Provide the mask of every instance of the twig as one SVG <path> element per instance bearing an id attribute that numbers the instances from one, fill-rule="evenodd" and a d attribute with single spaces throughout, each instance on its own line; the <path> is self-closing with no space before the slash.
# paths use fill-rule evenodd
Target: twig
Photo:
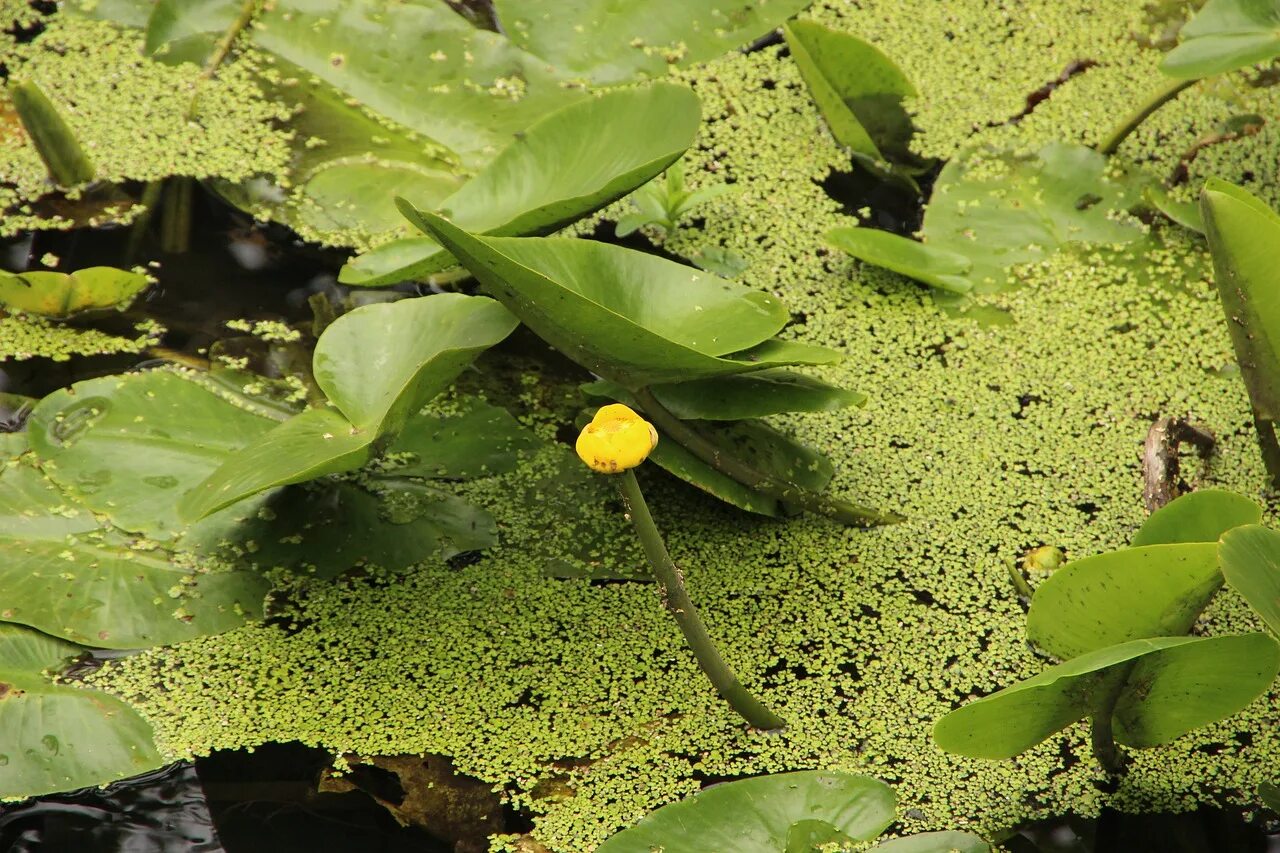
<path id="1" fill-rule="evenodd" d="M 1144 504 L 1148 512 L 1153 512 L 1181 495 L 1179 446 L 1183 443 L 1194 445 L 1202 459 L 1207 461 L 1214 451 L 1216 439 L 1207 428 L 1179 418 L 1161 418 L 1151 426 L 1144 444 L 1143 460 L 1144 489 L 1143 494 Z"/>

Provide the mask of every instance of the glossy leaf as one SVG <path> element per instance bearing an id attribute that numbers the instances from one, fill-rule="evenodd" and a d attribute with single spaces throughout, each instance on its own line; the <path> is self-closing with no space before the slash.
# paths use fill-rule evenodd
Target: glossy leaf
<path id="1" fill-rule="evenodd" d="M 1218 547 L 1219 565 L 1227 583 L 1245 599 L 1273 633 L 1280 634 L 1280 533 L 1254 524 L 1235 528 L 1224 535 Z"/>
<path id="2" fill-rule="evenodd" d="M 317 343 L 313 359 L 314 377 L 326 396 L 358 430 L 373 433 L 375 438 L 399 432 L 407 418 L 448 386 L 479 353 L 506 338 L 517 325 L 515 317 L 494 300 L 459 294 L 437 294 L 425 297 L 364 306 L 347 313 L 326 328 Z"/>
<path id="3" fill-rule="evenodd" d="M 984 839 L 971 833 L 958 831 L 941 831 L 913 835 L 884 842 L 871 849 L 883 853 L 991 853 L 991 847 Z"/>
<path id="4" fill-rule="evenodd" d="M 0 308 L 59 319 L 92 310 L 114 308 L 124 311 L 149 284 L 147 277 L 139 273 L 103 266 L 83 269 L 69 274 L 49 271 L 35 271 L 23 273 L 0 272 Z"/>
<path id="5" fill-rule="evenodd" d="M 908 146 L 913 130 L 911 119 L 903 106 L 903 99 L 916 96 L 916 90 L 900 69 L 875 46 L 851 34 L 831 30 L 811 21 L 791 21 L 784 29 L 786 42 L 807 86 L 837 141 L 857 154 L 874 161 L 899 160 L 910 157 Z"/>
<path id="6" fill-rule="evenodd" d="M 761 370 L 786 364 L 825 363 L 839 357 L 833 351 L 791 342 L 769 340 L 788 320 L 786 309 L 774 298 L 705 272 L 647 254 L 593 241 L 544 238 L 488 238 L 470 234 L 435 215 L 404 206 L 404 213 L 443 243 L 484 286 L 539 336 L 585 368 L 628 387 Z"/>
<path id="7" fill-rule="evenodd" d="M 533 450 L 542 443 L 533 433 L 521 426 L 507 410 L 473 399 L 459 413 L 447 416 L 419 414 L 411 418 L 388 454 L 407 453 L 414 455 L 411 462 L 395 469 L 394 474 L 432 479 L 467 479 L 504 473 L 514 469 L 521 454 Z"/>
<path id="8" fill-rule="evenodd" d="M 1181 43 L 1163 57 L 1160 67 L 1165 74 L 1180 78 L 1199 78 L 1222 73 L 1269 60 L 1280 55 L 1280 5 L 1272 0 L 1209 0 L 1181 30 Z"/>
<path id="9" fill-rule="evenodd" d="M 649 388 L 663 406 L 682 419 L 718 420 L 740 420 L 790 412 L 827 412 L 865 404 L 867 397 L 863 394 L 838 388 L 808 376 L 783 369 L 771 369 L 757 372 L 675 384 L 657 385 Z M 620 400 L 627 395 L 624 388 L 606 380 L 599 380 L 583 386 L 583 390 L 590 395 Z"/>
<path id="10" fill-rule="evenodd" d="M 768 32 L 807 6 L 809 0 L 662 0 L 641 4 L 620 4 L 606 0 L 560 0 L 553 7 L 537 0 L 494 0 L 503 28 L 517 45 L 566 71 L 572 78 L 585 79 L 596 85 L 619 83 L 664 75 L 669 69 L 706 61 L 745 45 Z"/>
<path id="11" fill-rule="evenodd" d="M 1112 677 L 1133 662 L 1152 659 L 1130 682 L 1134 689 L 1125 691 L 1116 712 L 1117 736 L 1123 742 L 1146 747 L 1146 733 L 1165 735 L 1190 721 L 1196 721 L 1181 733 L 1237 712 L 1269 684 L 1274 672 L 1259 685 L 1260 677 L 1280 661 L 1280 647 L 1264 634 L 1206 638 L 1162 637 L 1136 640 L 1099 649 L 1049 668 L 1038 675 L 952 711 L 934 725 L 934 741 L 945 751 L 978 758 L 1001 759 L 1013 757 L 1092 713 L 1113 685 Z M 1240 680 L 1224 692 L 1214 665 Z M 1154 706 L 1153 696 L 1166 703 L 1176 700 L 1183 707 L 1173 710 Z M 1178 651 L 1193 646 L 1205 647 L 1195 651 Z M 1166 665 L 1156 659 L 1169 655 Z M 1147 701 L 1142 700 L 1139 690 L 1146 691 Z M 1135 739 L 1126 741 L 1121 732 Z"/>
<path id="12" fill-rule="evenodd" d="M 1201 542 L 1216 542 L 1228 531 L 1239 526 L 1257 524 L 1261 519 L 1261 508 L 1252 500 L 1236 493 L 1217 489 L 1202 489 L 1182 495 L 1151 514 L 1132 538 L 1133 547 L 1148 545 Z"/>
<path id="13" fill-rule="evenodd" d="M 117 698 L 101 691 L 53 683 L 42 671 L 59 669 L 83 649 L 20 626 L 0 624 L 0 726 L 5 734 L 0 750 L 0 796 L 7 799 L 41 795 L 101 785 L 163 766 L 165 762 L 155 744 L 151 729 L 136 711 Z"/>
<path id="14" fill-rule="evenodd" d="M 568 105 L 533 124 L 473 178 L 438 204 L 438 210 L 470 232 L 499 236 L 547 234 L 627 194 L 676 161 L 693 142 L 701 119 L 698 98 L 685 86 L 657 84 L 644 88 L 611 91 Z M 424 276 L 454 263 L 452 256 L 429 237 L 412 237 L 388 243 L 362 255 L 344 266 L 339 279 L 346 284 L 376 286 Z M 424 205 L 410 196 L 405 196 L 418 208 Z"/>
<path id="15" fill-rule="evenodd" d="M 1217 565 L 1217 543 L 1201 542 L 1123 549 L 1069 562 L 1037 587 L 1027 617 L 1027 634 L 1031 642 L 1055 657 L 1066 659 L 1112 645 L 1146 637 L 1184 635 L 1223 582 Z"/>
<path id="16" fill-rule="evenodd" d="M 1202 190 L 1201 205 L 1208 242 L 1214 261 L 1215 279 L 1240 369 L 1255 410 L 1263 420 L 1280 420 L 1280 291 L 1280 266 L 1276 262 L 1275 246 L 1280 245 L 1280 217 L 1263 202 L 1243 189 L 1216 179 L 1210 179 Z"/>
<path id="17" fill-rule="evenodd" d="M 877 837 L 895 818 L 896 797 L 888 785 L 868 777 L 828 771 L 801 771 L 745 779 L 716 785 L 652 812 L 635 826 L 612 836 L 597 848 L 597 853 L 652 853 L 655 849 L 668 853 L 779 853 L 811 850 L 814 843 L 865 841 Z"/>
<path id="18" fill-rule="evenodd" d="M 940 289 L 957 293 L 967 293 L 973 289 L 973 282 L 967 277 L 973 265 L 967 256 L 885 231 L 863 227 L 833 229 L 825 234 L 825 242 L 863 261 L 892 271 Z"/>
<path id="19" fill-rule="evenodd" d="M 176 511 L 181 492 L 209 476 L 238 450 L 262 438 L 278 422 L 256 415 L 234 402 L 229 392 L 216 392 L 204 384 L 169 371 L 159 370 L 90 379 L 49 395 L 36 406 L 27 424 L 33 450 L 50 464 L 49 476 L 84 505 L 107 516 L 117 527 L 158 539 L 171 539 L 185 528 Z"/>
<path id="20" fill-rule="evenodd" d="M 31 464 L 19 463 L 0 470 L 0 587 L 11 591 L 0 611 L 0 619 L 28 625 L 54 636 L 97 647 L 134 648 L 175 643 L 235 628 L 259 616 L 268 585 L 257 573 L 242 571 L 207 571 L 195 557 L 182 557 L 101 526 L 90 512 L 59 492 Z"/>

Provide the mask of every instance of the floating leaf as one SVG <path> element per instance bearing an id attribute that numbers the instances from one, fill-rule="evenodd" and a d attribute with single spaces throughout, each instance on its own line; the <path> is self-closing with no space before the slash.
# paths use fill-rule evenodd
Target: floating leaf
<path id="1" fill-rule="evenodd" d="M 892 271 L 943 290 L 959 293 L 967 293 L 973 289 L 973 283 L 967 276 L 973 265 L 967 256 L 885 231 L 862 227 L 832 229 L 825 236 L 825 241 L 830 245 L 866 262 Z"/>
<path id="2" fill-rule="evenodd" d="M 1099 649 L 1050 668 L 1035 676 L 946 714 L 934 727 L 934 741 L 948 752 L 980 758 L 1001 759 L 1013 757 L 1095 711 L 1114 685 L 1112 678 L 1133 662 L 1137 662 L 1116 706 L 1114 720 L 1117 741 L 1140 748 L 1164 743 L 1193 729 L 1230 716 L 1245 707 L 1270 684 L 1280 666 L 1280 646 L 1264 633 L 1206 638 L 1170 637 L 1143 639 Z"/>
<path id="3" fill-rule="evenodd" d="M 808 0 L 660 0 L 643 4 L 619 4 L 610 0 L 560 0 L 553 8 L 537 0 L 496 0 L 495 7 L 506 31 L 517 45 L 566 71 L 572 77 L 600 85 L 661 76 L 670 69 L 706 61 L 744 45 L 765 34 L 808 5 Z"/>
<path id="4" fill-rule="evenodd" d="M 991 853 L 991 847 L 984 839 L 971 833 L 956 831 L 943 831 L 919 834 L 895 839 L 878 844 L 873 850 L 882 853 Z"/>
<path id="5" fill-rule="evenodd" d="M 20 626 L 0 624 L 0 727 L 5 733 L 5 745 L 0 750 L 0 797 L 8 799 L 42 795 L 105 784 L 163 766 L 165 762 L 156 747 L 150 727 L 133 709 L 114 696 L 99 691 L 53 683 L 42 672 L 58 669 L 83 649 Z"/>
<path id="6" fill-rule="evenodd" d="M 1274 247 L 1280 244 L 1280 217 L 1263 202 L 1243 189 L 1216 179 L 1209 179 L 1202 192 L 1201 205 L 1209 246 L 1214 259 L 1215 279 L 1240 369 L 1257 416 L 1266 422 L 1280 419 L 1280 289 L 1280 265 L 1276 265 Z"/>
<path id="7" fill-rule="evenodd" d="M 1261 519 L 1261 508 L 1252 500 L 1236 493 L 1215 489 L 1202 489 L 1185 494 L 1153 512 L 1133 537 L 1131 544 L 1135 547 L 1148 545 L 1201 542 L 1216 542 L 1228 531 L 1239 526 L 1257 524 Z"/>
<path id="8" fill-rule="evenodd" d="M 909 143 L 913 132 L 911 119 L 903 106 L 903 99 L 917 96 L 915 88 L 899 68 L 875 46 L 849 33 L 836 32 L 811 21 L 792 21 L 783 28 L 786 42 L 804 80 L 836 140 L 867 160 L 880 163 L 910 159 Z"/>
<path id="9" fill-rule="evenodd" d="M 786 309 L 772 297 L 699 270 L 644 253 L 592 241 L 543 238 L 490 238 L 471 235 L 439 217 L 404 205 L 405 215 L 444 244 L 492 293 L 538 335 L 585 368 L 628 387 L 755 371 L 786 364 L 829 362 L 839 356 L 830 350 L 791 342 L 769 340 L 787 321 Z"/>
<path id="10" fill-rule="evenodd" d="M 654 811 L 635 826 L 614 835 L 597 848 L 598 853 L 708 853 L 713 850 L 737 853 L 779 853 L 812 850 L 815 843 L 866 841 L 876 838 L 895 818 L 896 797 L 888 785 L 868 777 L 828 771 L 801 771 L 750 778 L 716 785 Z"/>
<path id="11" fill-rule="evenodd" d="M 1259 784 L 1259 796 L 1265 806 L 1275 812 L 1280 813 L 1280 786 L 1268 781 L 1265 781 Z"/>
<path id="12" fill-rule="evenodd" d="M 1217 544 L 1200 542 L 1123 549 L 1069 562 L 1037 587 L 1027 617 L 1027 637 L 1036 645 L 1055 657 L 1066 659 L 1107 646 L 1147 637 L 1185 634 L 1223 582 L 1217 565 Z"/>
<path id="13" fill-rule="evenodd" d="M 866 395 L 832 386 L 814 378 L 783 369 L 773 369 L 756 372 L 674 384 L 657 385 L 650 388 L 660 403 L 678 417 L 685 419 L 720 420 L 740 420 L 790 412 L 826 412 L 866 404 Z M 600 380 L 583 386 L 583 390 L 590 395 L 618 400 L 632 399 L 621 386 L 606 380 Z"/>
<path id="14" fill-rule="evenodd" d="M 229 392 L 217 392 L 192 378 L 165 369 L 90 379 L 49 395 L 37 405 L 27 424 L 32 447 L 42 460 L 50 461 L 49 476 L 84 505 L 107 516 L 117 527 L 158 539 L 171 539 L 186 527 L 177 514 L 178 498 L 185 489 L 209 476 L 238 450 L 262 438 L 277 422 L 257 415 L 234 403 Z"/>
<path id="15" fill-rule="evenodd" d="M 1161 184 L 1153 184 L 1145 190 L 1144 197 L 1155 209 L 1178 225 L 1201 234 L 1206 233 L 1202 215 L 1198 204 L 1194 202 L 1185 202 L 1174 199 L 1168 191 Z"/>
<path id="16" fill-rule="evenodd" d="M 0 307 L 10 311 L 17 311 L 60 319 L 82 312 L 107 308 L 126 309 L 150 283 L 144 274 L 103 266 L 83 269 L 70 274 L 47 271 L 35 271 L 23 273 L 0 272 Z"/>
<path id="17" fill-rule="evenodd" d="M 257 573 L 242 571 L 208 571 L 191 556 L 180 557 L 151 543 L 141 542 L 99 525 L 91 513 L 56 490 L 38 470 L 23 461 L 0 471 L 0 587 L 11 591 L 0 613 L 0 619 L 28 625 L 55 636 L 96 647 L 135 648 L 175 643 L 235 628 L 259 616 L 268 585 Z"/>
<path id="18" fill-rule="evenodd" d="M 412 417 L 388 453 L 412 453 L 415 461 L 394 470 L 395 475 L 422 477 L 430 479 L 466 479 L 505 473 L 515 469 L 520 453 L 531 451 L 541 443 L 532 433 L 520 425 L 507 410 L 473 399 L 460 414 L 445 416 L 420 414 Z"/>
<path id="19" fill-rule="evenodd" d="M 472 179 L 438 205 L 441 212 L 470 232 L 499 236 L 547 234 L 627 194 L 666 168 L 693 143 L 701 119 L 698 98 L 686 87 L 669 84 L 656 84 L 645 88 L 610 91 L 567 106 L 534 123 Z M 346 264 L 339 277 L 346 284 L 376 286 L 424 276 L 454 263 L 452 256 L 429 237 L 414 237 L 386 243 Z M 425 205 L 410 196 L 405 197 L 418 208 Z"/>
<path id="20" fill-rule="evenodd" d="M 1222 73 L 1269 60 L 1280 55 L 1280 5 L 1270 0 L 1210 0 L 1180 31 L 1181 43 L 1165 55 L 1160 67 L 1165 74 L 1182 79 L 1200 78 Z"/>
<path id="21" fill-rule="evenodd" d="M 1218 547 L 1219 565 L 1227 583 L 1243 597 L 1274 633 L 1280 634 L 1280 533 L 1254 524 L 1235 528 L 1224 534 Z"/>

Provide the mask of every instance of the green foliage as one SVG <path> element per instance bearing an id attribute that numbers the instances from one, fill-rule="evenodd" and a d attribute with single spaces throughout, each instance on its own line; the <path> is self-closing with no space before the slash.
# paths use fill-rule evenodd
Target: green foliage
<path id="1" fill-rule="evenodd" d="M 57 683 L 44 675 L 47 670 L 59 670 L 83 648 L 16 625 L 0 624 L 0 725 L 5 733 L 5 744 L 0 750 L 0 797 L 9 798 L 55 793 L 107 783 L 160 767 L 165 763 L 156 746 L 149 726 L 136 711 L 121 700 L 101 691 Z"/>
<path id="2" fill-rule="evenodd" d="M 107 308 L 126 309 L 150 283 L 145 274 L 103 266 L 85 268 L 69 274 L 47 271 L 34 271 L 20 274 L 0 272 L 0 307 L 10 311 L 17 311 L 58 319 L 64 319 L 78 313 Z"/>
<path id="3" fill-rule="evenodd" d="M 763 417 L 790 412 L 832 412 L 846 407 L 866 405 L 867 396 L 858 392 L 837 388 L 815 378 L 786 369 L 776 368 L 761 371 L 672 384 L 655 385 L 650 389 L 661 404 L 681 419 L 729 421 Z M 583 390 L 590 395 L 604 397 L 636 405 L 621 386 L 603 379 L 583 386 Z"/>
<path id="4" fill-rule="evenodd" d="M 1261 519 L 1261 509 L 1256 502 L 1236 493 L 1220 489 L 1201 489 L 1183 495 L 1154 511 L 1143 523 L 1130 542 L 1134 548 L 1150 545 L 1185 543 L 1215 543 L 1227 532 L 1242 525 L 1257 524 Z"/>
<path id="5" fill-rule="evenodd" d="M 890 232 L 864 227 L 846 227 L 829 230 L 825 236 L 828 244 L 867 263 L 876 265 L 945 291 L 961 294 L 969 293 L 975 287 L 968 275 L 974 264 L 968 256 L 926 243 L 908 239 Z"/>
<path id="6" fill-rule="evenodd" d="M 36 83 L 24 82 L 11 83 L 9 94 L 18 117 L 45 165 L 53 182 L 60 187 L 72 187 L 92 181 L 95 175 L 95 169 L 72 132 L 55 107 Z"/>
<path id="7" fill-rule="evenodd" d="M 448 415 L 421 415 L 410 420 L 388 451 L 389 455 L 404 453 L 412 454 L 412 461 L 394 468 L 395 475 L 437 479 L 464 479 L 506 473 L 514 469 L 520 453 L 531 451 L 539 444 L 538 439 L 516 421 L 507 410 L 478 400 L 470 400 L 460 412 Z"/>
<path id="8" fill-rule="evenodd" d="M 1180 44 L 1167 54 L 1161 63 L 1161 70 L 1170 76 L 1182 78 L 1199 78 L 1230 71 L 1269 60 L 1280 55 L 1280 5 L 1272 0 L 1210 0 L 1182 29 Z"/>
<path id="9" fill-rule="evenodd" d="M 550 233 L 626 194 L 674 162 L 695 139 L 700 116 L 699 99 L 686 87 L 660 83 L 642 88 L 609 91 L 564 107 L 538 120 L 457 191 L 429 207 L 444 212 L 461 227 L 476 233 L 504 236 Z M 449 253 L 428 237 L 412 237 L 386 243 L 346 264 L 339 277 L 346 284 L 373 286 L 424 276 L 454 263 Z M 428 207 L 408 193 L 399 193 L 416 206 Z"/>
<path id="10" fill-rule="evenodd" d="M 1280 533 L 1254 524 L 1248 524 L 1229 531 L 1223 536 L 1218 549 L 1219 565 L 1227 583 L 1246 600 L 1272 632 L 1280 635 Z"/>
<path id="11" fill-rule="evenodd" d="M 664 181 L 652 180 L 633 194 L 630 199 L 639 212 L 626 214 L 619 219 L 615 227 L 615 236 L 621 238 L 629 235 L 642 227 L 651 226 L 666 234 L 675 230 L 682 219 L 700 205 L 733 191 L 732 185 L 720 183 L 707 184 L 696 190 L 689 190 L 685 184 L 683 161 L 678 160 L 668 168 Z"/>

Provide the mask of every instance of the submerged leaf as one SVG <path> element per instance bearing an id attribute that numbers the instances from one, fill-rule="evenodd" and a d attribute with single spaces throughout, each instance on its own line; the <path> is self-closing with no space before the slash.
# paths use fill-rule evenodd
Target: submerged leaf
<path id="1" fill-rule="evenodd" d="M 58 319 L 66 318 L 82 312 L 109 308 L 125 310 L 150 283 L 144 274 L 99 265 L 68 274 L 49 271 L 34 271 L 23 273 L 0 272 L 0 308 Z"/>
<path id="2" fill-rule="evenodd" d="M 873 850 L 882 853 L 991 853 L 991 847 L 984 839 L 971 833 L 958 831 L 942 831 L 918 834 L 894 839 L 877 845 Z"/>
<path id="3" fill-rule="evenodd" d="M 889 232 L 865 227 L 831 229 L 824 237 L 828 244 L 863 261 L 892 271 L 940 289 L 962 294 L 970 292 L 974 286 L 968 275 L 974 264 L 967 256 Z"/>

